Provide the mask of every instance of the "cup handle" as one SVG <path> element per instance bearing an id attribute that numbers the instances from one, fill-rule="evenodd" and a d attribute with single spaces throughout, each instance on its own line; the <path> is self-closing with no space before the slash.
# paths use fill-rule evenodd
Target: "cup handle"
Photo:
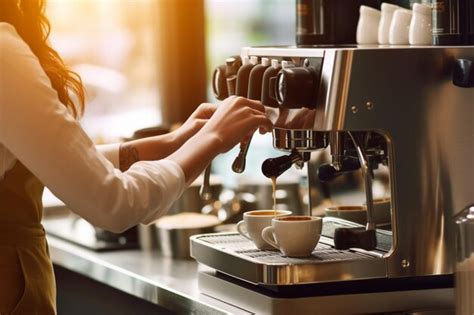
<path id="1" fill-rule="evenodd" d="M 262 237 L 266 242 L 272 246 L 277 249 L 281 249 L 280 248 L 278 244 L 275 240 L 273 235 L 274 229 L 272 226 L 268 226 L 262 230 Z"/>
<path id="2" fill-rule="evenodd" d="M 252 241 L 252 240 L 248 234 L 243 230 L 245 226 L 245 221 L 241 220 L 243 221 L 238 222 L 236 228 L 240 235 L 241 235 L 248 239 L 248 240 Z"/>

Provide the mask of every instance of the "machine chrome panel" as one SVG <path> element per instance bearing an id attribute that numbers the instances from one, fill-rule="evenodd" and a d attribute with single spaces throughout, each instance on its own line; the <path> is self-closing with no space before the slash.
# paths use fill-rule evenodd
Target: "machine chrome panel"
<path id="1" fill-rule="evenodd" d="M 273 50 L 279 58 L 284 57 L 301 66 L 305 58 L 324 57 L 319 101 L 314 112 L 305 108 L 288 110 L 269 109 L 271 118 L 278 128 L 295 129 L 306 128 L 313 121 L 311 129 L 317 131 L 374 131 L 386 135 L 389 145 L 389 153 L 392 205 L 392 226 L 394 233 L 394 247 L 388 259 L 388 277 L 395 277 L 449 274 L 453 272 L 454 260 L 454 238 L 453 215 L 474 201 L 472 189 L 474 185 L 474 88 L 461 88 L 452 84 L 452 64 L 458 58 L 474 60 L 474 46 L 450 47 L 411 47 L 407 46 L 389 47 L 368 46 L 356 48 L 304 49 L 290 48 Z M 242 53 L 271 58 L 272 49 L 244 49 Z M 296 117 L 300 115 L 307 119 L 294 124 L 289 116 Z M 282 121 L 291 122 L 285 125 Z"/>

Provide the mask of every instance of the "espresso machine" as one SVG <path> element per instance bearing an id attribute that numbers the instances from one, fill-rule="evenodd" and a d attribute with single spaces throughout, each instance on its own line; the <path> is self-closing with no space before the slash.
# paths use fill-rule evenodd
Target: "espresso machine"
<path id="1" fill-rule="evenodd" d="M 322 150 L 330 150 L 331 163 L 308 167 L 308 177 L 321 181 L 330 181 L 342 174 L 359 171 L 362 175 L 367 207 L 367 222 L 362 224 L 335 217 L 324 217 L 321 240 L 311 256 L 306 258 L 285 258 L 280 252 L 257 250 L 252 243 L 235 233 L 197 235 L 191 238 L 191 255 L 200 263 L 210 268 L 200 274 L 200 285 L 203 293 L 234 304 L 250 312 L 292 314 L 308 311 L 312 314 L 386 312 L 453 307 L 453 270 L 455 262 L 455 226 L 453 216 L 474 202 L 474 47 L 347 46 L 341 47 L 244 47 L 240 57 L 228 59 L 227 77 L 221 68 L 221 83 L 214 77 L 214 82 L 224 95 L 235 94 L 240 80 L 238 68 L 251 64 L 264 66 L 263 75 L 253 78 L 248 86 L 259 86 L 267 116 L 274 122 L 273 147 L 288 153 L 282 157 L 267 160 L 261 168 L 266 176 L 277 176 L 293 165 L 300 166 L 311 159 L 311 155 Z M 389 171 L 391 229 L 380 229 L 374 222 L 372 185 L 373 171 L 383 164 Z M 247 148 L 244 144 L 238 159 L 245 159 Z"/>

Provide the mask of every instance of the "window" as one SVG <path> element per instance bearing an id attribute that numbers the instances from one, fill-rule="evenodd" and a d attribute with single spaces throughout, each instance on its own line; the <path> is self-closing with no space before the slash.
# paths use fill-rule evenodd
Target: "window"
<path id="1" fill-rule="evenodd" d="M 86 113 L 81 122 L 87 133 L 97 142 L 112 142 L 131 135 L 135 130 L 161 124 L 160 100 L 157 79 L 158 64 L 156 56 L 159 48 L 157 42 L 159 1 L 180 1 L 178 0 L 76 0 L 72 1 L 48 0 L 47 13 L 52 26 L 51 41 L 60 54 L 71 67 L 80 74 L 85 84 L 88 95 Z M 294 45 L 295 15 L 294 0 L 204 0 L 206 19 L 206 40 L 208 77 L 209 83 L 213 68 L 224 61 L 226 57 L 240 53 L 242 47 L 260 45 Z M 261 174 L 259 169 L 263 158 L 281 154 L 272 150 L 270 136 L 255 135 L 252 147 L 249 153 L 246 174 Z M 237 148 L 215 161 L 214 170 L 220 174 L 230 172 L 232 162 L 238 152 Z M 208 99 L 215 102 L 209 85 Z M 232 181 L 235 176 L 224 176 Z"/>
<path id="2" fill-rule="evenodd" d="M 159 101 L 156 80 L 155 42 L 156 24 L 156 0 L 77 0 L 73 1 L 49 0 L 46 13 L 52 25 L 51 42 L 68 64 L 81 75 L 87 89 L 87 104 L 86 113 L 81 122 L 84 128 L 96 142 L 117 140 L 122 136 L 130 135 L 134 130 L 159 124 L 160 120 Z"/>

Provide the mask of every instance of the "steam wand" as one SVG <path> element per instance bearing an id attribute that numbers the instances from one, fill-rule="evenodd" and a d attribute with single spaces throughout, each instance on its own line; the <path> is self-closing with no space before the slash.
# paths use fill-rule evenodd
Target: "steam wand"
<path id="1" fill-rule="evenodd" d="M 250 136 L 247 141 L 241 142 L 240 146 L 240 150 L 238 155 L 235 159 L 232 165 L 232 170 L 236 173 L 241 173 L 245 170 L 246 162 L 246 158 L 248 150 L 249 149 L 252 138 L 252 136 Z"/>
<path id="2" fill-rule="evenodd" d="M 204 174 L 203 183 L 200 189 L 200 198 L 201 196 L 202 200 L 207 201 L 211 200 L 212 196 L 212 193 L 210 185 L 210 178 L 211 168 L 211 164 L 209 164 L 206 168 Z"/>
<path id="3" fill-rule="evenodd" d="M 338 228 L 335 230 L 334 239 L 335 248 L 338 249 L 361 248 L 367 250 L 372 250 L 376 248 L 377 243 L 375 230 L 376 226 L 374 222 L 373 215 L 374 212 L 373 207 L 372 176 L 367 158 L 365 156 L 361 148 L 350 131 L 348 134 L 352 140 L 358 156 L 364 181 L 367 209 L 367 223 L 365 228 Z"/>

